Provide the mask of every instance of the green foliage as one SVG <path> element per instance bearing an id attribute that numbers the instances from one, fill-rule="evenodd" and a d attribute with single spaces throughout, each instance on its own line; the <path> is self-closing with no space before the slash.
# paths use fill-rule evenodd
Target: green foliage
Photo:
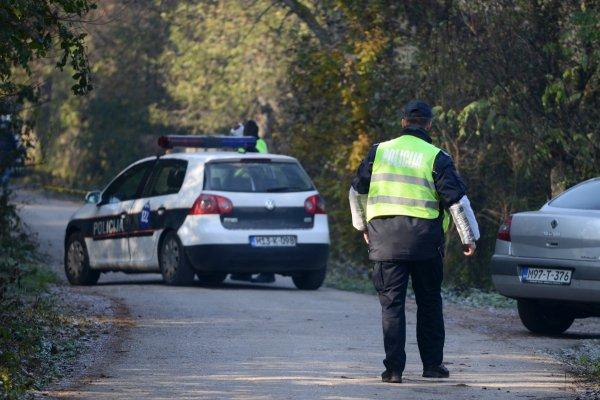
<path id="1" fill-rule="evenodd" d="M 588 355 L 581 355 L 577 361 L 577 364 L 586 371 L 587 377 L 594 381 L 598 382 L 600 379 L 600 359 L 596 358 L 593 358 Z"/>
<path id="2" fill-rule="evenodd" d="M 80 94 L 85 93 L 91 89 L 89 78 L 89 70 L 84 43 L 85 35 L 76 24 L 89 11 L 95 8 L 94 4 L 87 0 L 15 0 L 0 2 L 0 24 L 2 28 L 0 32 L 0 98 L 7 96 L 33 98 L 33 86 L 27 82 L 17 82 L 13 81 L 15 68 L 22 70 L 29 77 L 33 76 L 31 65 L 34 60 L 55 56 L 53 50 L 58 49 L 56 66 L 62 70 L 68 63 L 74 72 L 72 76 L 75 83 L 72 87 L 73 92 Z"/>
<path id="3" fill-rule="evenodd" d="M 356 266 L 352 266 L 351 263 L 344 263 L 337 261 L 329 262 L 328 270 L 325 282 L 326 286 L 338 289 L 343 290 L 361 293 L 367 293 L 374 294 L 375 290 L 371 280 L 370 273 L 368 269 Z"/>
<path id="4" fill-rule="evenodd" d="M 53 273 L 40 267 L 40 262 L 35 253 L 35 246 L 23 232 L 13 206 L 8 204 L 8 192 L 3 190 L 0 194 L 0 399 L 15 399 L 22 398 L 27 390 L 40 388 L 46 381 L 57 373 L 58 361 L 74 357 L 76 350 L 71 341 L 78 333 L 69 321 L 58 310 L 55 297 L 47 293 L 48 283 L 54 283 L 56 278 Z"/>
<path id="5" fill-rule="evenodd" d="M 102 2 L 101 7 L 90 16 L 98 23 L 88 27 L 89 34 L 87 44 L 91 52 L 91 66 L 96 89 L 86 97 L 73 97 L 69 95 L 68 83 L 64 76 L 52 72 L 46 76 L 47 96 L 43 105 L 35 110 L 36 131 L 41 144 L 40 161 L 43 165 L 42 170 L 54 180 L 81 188 L 103 185 L 120 169 L 139 158 L 155 152 L 156 137 L 174 131 L 165 121 L 153 117 L 153 109 L 171 103 L 160 74 L 162 67 L 159 62 L 168 37 L 168 28 L 161 15 L 169 10 L 169 5 L 149 5 L 136 2 L 124 6 L 117 0 Z"/>
<path id="6" fill-rule="evenodd" d="M 297 24 L 285 18 L 285 13 L 266 0 L 227 0 L 217 2 L 195 1 L 178 2 L 177 6 L 163 15 L 164 23 L 169 25 L 169 43 L 160 59 L 166 69 L 167 91 L 175 102 L 164 109 L 156 109 L 157 115 L 176 126 L 186 129 L 189 133 L 202 133 L 227 132 L 236 123 L 257 115 L 266 129 L 271 122 L 272 113 L 278 106 L 282 93 L 289 53 L 285 50 L 291 36 L 298 30 Z"/>
<path id="7" fill-rule="evenodd" d="M 596 339 L 583 339 L 578 341 L 578 345 L 575 347 L 561 349 L 556 355 L 568 366 L 568 371 L 583 378 L 590 383 L 592 383 L 595 390 L 590 389 L 586 390 L 586 394 L 592 395 L 597 393 L 597 386 L 600 381 L 600 357 L 599 346 L 600 342 Z"/>
<path id="8" fill-rule="evenodd" d="M 566 4 L 558 1 L 513 3 L 478 1 L 466 3 L 432 1 L 400 4 L 396 2 L 368 2 L 356 0 L 324 2 L 314 12 L 323 28 L 335 33 L 335 41 L 310 40 L 302 36 L 295 42 L 296 58 L 290 68 L 291 96 L 285 107 L 284 128 L 279 134 L 291 142 L 290 150 L 307 165 L 328 202 L 336 257 L 364 261 L 366 256 L 360 235 L 351 231 L 346 196 L 348 184 L 358 162 L 372 143 L 393 138 L 399 133 L 400 108 L 411 98 L 420 97 L 435 105 L 434 142 L 449 152 L 468 185 L 470 197 L 481 225 L 482 237 L 476 259 L 464 260 L 456 234 L 449 235 L 447 246 L 448 282 L 461 287 L 491 285 L 488 265 L 499 223 L 511 212 L 539 208 L 547 198 L 574 183 L 598 173 L 598 81 L 599 73 L 598 6 L 583 1 Z"/>
<path id="9" fill-rule="evenodd" d="M 74 337 L 80 335 L 78 331 L 59 309 L 56 298 L 46 293 L 47 284 L 55 281 L 54 275 L 37 267 L 38 263 L 27 260 L 30 249 L 14 249 L 25 253 L 7 261 L 0 262 L 0 275 L 5 277 L 7 273 L 19 276 L 16 280 L 3 285 L 4 290 L 0 302 L 0 397 L 4 399 L 19 399 L 30 389 L 41 389 L 43 385 L 58 374 L 58 366 L 62 360 L 72 360 L 77 352 L 77 348 L 73 344 Z M 18 267 L 11 266 L 8 262 L 18 261 Z M 15 243 L 13 249 L 19 245 Z"/>
<path id="10" fill-rule="evenodd" d="M 433 142 L 450 153 L 469 188 L 469 194 L 483 232 L 476 258 L 464 260 L 456 234 L 450 233 L 447 242 L 447 281 L 460 287 L 490 287 L 489 262 L 498 226 L 511 212 L 538 208 L 550 197 L 574 183 L 598 174 L 600 151 L 597 123 L 600 118 L 600 9 L 594 1 L 488 1 L 452 2 L 436 0 L 413 2 L 350 0 L 307 1 L 295 0 L 192 1 L 166 0 L 122 4 L 114 0 L 103 2 L 101 11 L 109 23 L 90 26 L 88 41 L 97 91 L 85 99 L 69 97 L 69 82 L 54 71 L 46 72 L 48 101 L 36 115 L 45 171 L 53 178 L 79 187 L 101 183 L 130 161 L 154 151 L 153 142 L 158 134 L 169 132 L 194 133 L 223 132 L 239 120 L 254 117 L 271 140 L 270 149 L 299 157 L 327 201 L 337 276 L 367 273 L 367 252 L 360 236 L 351 227 L 347 197 L 348 187 L 357 166 L 372 144 L 399 134 L 402 105 L 416 96 L 435 106 Z"/>
<path id="11" fill-rule="evenodd" d="M 85 94 L 91 90 L 90 73 L 85 47 L 85 36 L 79 23 L 86 13 L 95 8 L 95 4 L 88 0 L 15 0 L 0 2 L 0 78 L 0 115 L 12 117 L 13 124 L 9 132 L 0 132 L 1 140 L 6 141 L 6 135 L 20 137 L 23 146 L 10 154 L 4 149 L 0 149 L 0 177 L 4 174 L 6 169 L 15 167 L 24 157 L 20 152 L 31 144 L 30 131 L 22 121 L 22 110 L 24 102 L 37 102 L 41 75 L 34 67 L 37 63 L 50 60 L 54 63 L 54 67 L 62 71 L 67 65 L 72 73 L 69 83 L 71 91 L 76 94 Z"/>

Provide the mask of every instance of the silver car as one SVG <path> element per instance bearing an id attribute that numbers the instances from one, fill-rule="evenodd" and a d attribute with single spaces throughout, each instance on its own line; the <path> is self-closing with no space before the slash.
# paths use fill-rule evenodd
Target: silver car
<path id="1" fill-rule="evenodd" d="M 576 185 L 545 204 L 539 211 L 517 213 L 508 218 L 500 228 L 491 265 L 493 282 L 497 290 L 505 296 L 517 299 L 519 316 L 526 328 L 535 333 L 548 334 L 558 334 L 567 330 L 576 318 L 600 316 L 600 177 Z"/>

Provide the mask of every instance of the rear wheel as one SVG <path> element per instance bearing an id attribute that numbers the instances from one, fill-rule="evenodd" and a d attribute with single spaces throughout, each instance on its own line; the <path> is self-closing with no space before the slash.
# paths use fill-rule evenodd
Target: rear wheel
<path id="1" fill-rule="evenodd" d="M 303 290 L 315 290 L 319 288 L 323 283 L 326 275 L 326 268 L 321 269 L 312 271 L 307 271 L 300 274 L 294 275 L 292 277 L 294 284 L 298 289 Z"/>
<path id="2" fill-rule="evenodd" d="M 65 258 L 64 263 L 66 276 L 71 285 L 93 285 L 97 283 L 100 275 L 100 271 L 91 269 L 89 263 L 89 258 L 83 235 L 79 231 L 70 235 L 67 241 L 65 249 Z"/>
<path id="3" fill-rule="evenodd" d="M 211 272 L 197 272 L 196 274 L 201 284 L 206 285 L 217 285 L 223 282 L 227 276 L 227 274 L 225 273 Z"/>
<path id="4" fill-rule="evenodd" d="M 186 255 L 183 247 L 177 235 L 173 232 L 167 232 L 161 243 L 159 255 L 159 263 L 164 282 L 169 285 L 183 286 L 192 284 L 194 277 L 194 272 Z"/>
<path id="5" fill-rule="evenodd" d="M 555 307 L 551 307 L 545 306 L 533 300 L 520 299 L 518 302 L 518 310 L 519 316 L 524 326 L 529 330 L 534 333 L 550 335 L 557 335 L 563 333 L 572 325 L 574 318 L 571 314 Z"/>

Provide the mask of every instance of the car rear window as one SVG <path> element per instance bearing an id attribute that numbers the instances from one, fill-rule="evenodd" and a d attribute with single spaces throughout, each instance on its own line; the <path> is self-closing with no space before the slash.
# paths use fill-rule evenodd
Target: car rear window
<path id="1" fill-rule="evenodd" d="M 215 162 L 206 164 L 204 189 L 208 190 L 236 192 L 278 193 L 312 191 L 314 187 L 309 177 L 299 164 L 292 162 L 277 162 L 249 161 L 245 160 L 238 162 Z"/>
<path id="2" fill-rule="evenodd" d="M 563 193 L 549 203 L 550 206 L 560 208 L 565 208 L 589 210 L 600 210 L 600 180 L 596 180 L 588 182 L 576 186 Z"/>

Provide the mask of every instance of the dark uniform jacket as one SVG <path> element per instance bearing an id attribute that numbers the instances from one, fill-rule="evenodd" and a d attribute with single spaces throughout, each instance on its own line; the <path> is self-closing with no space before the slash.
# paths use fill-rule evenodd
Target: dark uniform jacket
<path id="1" fill-rule="evenodd" d="M 440 218 L 432 220 L 407 216 L 394 216 L 373 218 L 367 225 L 370 240 L 369 251 L 369 256 L 372 261 L 412 260 L 424 260 L 443 256 L 444 234 L 442 225 L 443 217 L 443 210 L 458 202 L 466 193 L 466 187 L 455 168 L 451 158 L 446 152 L 440 150 L 434 162 L 433 175 L 435 186 L 440 198 Z M 374 144 L 359 167 L 356 175 L 352 182 L 352 186 L 357 193 L 365 195 L 369 192 L 372 168 L 378 144 Z M 408 127 L 403 130 L 401 135 L 412 135 L 430 143 L 432 142 L 431 138 L 423 129 L 415 127 Z"/>

